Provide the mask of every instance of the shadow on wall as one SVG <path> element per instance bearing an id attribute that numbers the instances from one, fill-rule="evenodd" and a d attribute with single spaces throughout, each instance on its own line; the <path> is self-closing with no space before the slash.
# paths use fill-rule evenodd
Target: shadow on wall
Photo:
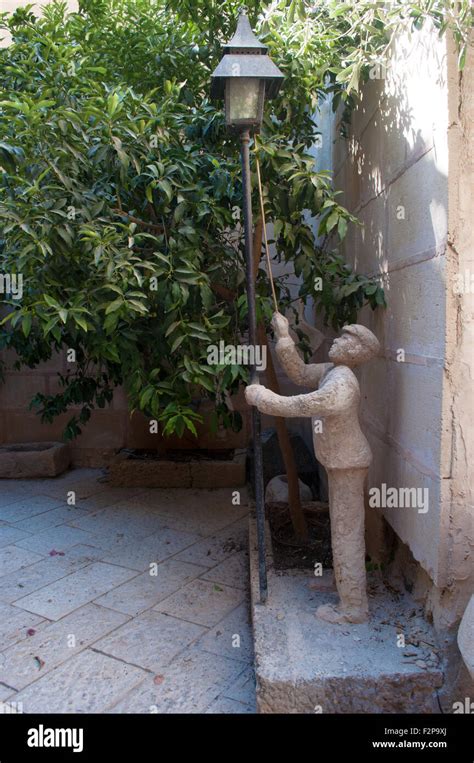
<path id="1" fill-rule="evenodd" d="M 399 92 L 387 92 L 382 81 L 369 82 L 363 95 L 361 108 L 355 114 L 352 133 L 346 150 L 342 149 L 343 158 L 335 168 L 335 181 L 344 193 L 344 204 L 361 219 L 362 228 L 352 227 L 345 244 L 346 259 L 358 272 L 381 275 L 387 296 L 388 311 L 368 312 L 388 352 L 400 349 L 390 340 L 395 338 L 393 323 L 400 321 L 401 316 L 408 317 L 411 326 L 402 349 L 420 357 L 443 359 L 443 341 L 437 344 L 438 353 L 429 337 L 434 331 L 426 325 L 436 312 L 443 321 L 445 282 L 444 271 L 440 257 L 444 254 L 447 236 L 447 168 L 445 119 L 428 131 L 417 124 L 417 117 L 404 89 L 400 87 Z M 443 91 L 429 107 L 432 114 L 447 112 L 447 92 Z M 400 272 L 409 269 L 413 289 L 399 289 Z M 430 278 L 419 269 L 425 262 L 431 270 Z M 339 145 L 335 150 L 336 158 L 342 152 Z"/>

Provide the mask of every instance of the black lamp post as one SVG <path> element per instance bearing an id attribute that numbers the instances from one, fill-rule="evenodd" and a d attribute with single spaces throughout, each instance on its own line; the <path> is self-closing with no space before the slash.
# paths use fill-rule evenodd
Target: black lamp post
<path id="1" fill-rule="evenodd" d="M 263 118 L 264 99 L 276 96 L 284 76 L 267 54 L 267 48 L 254 36 L 244 6 L 240 11 L 237 29 L 232 39 L 224 47 L 224 55 L 211 77 L 211 99 L 224 99 L 226 123 L 229 129 L 240 134 L 243 189 L 243 206 L 246 264 L 246 274 L 250 345 L 255 347 L 257 342 L 256 309 L 255 304 L 255 288 L 253 268 L 251 187 L 249 152 L 250 134 L 259 131 Z M 267 597 L 267 582 L 265 558 L 265 524 L 262 450 L 260 435 L 261 429 L 260 414 L 256 407 L 252 405 L 252 426 L 254 457 L 255 492 L 259 561 L 260 601 L 264 603 Z M 254 365 L 251 369 L 251 383 L 259 382 L 257 370 Z"/>

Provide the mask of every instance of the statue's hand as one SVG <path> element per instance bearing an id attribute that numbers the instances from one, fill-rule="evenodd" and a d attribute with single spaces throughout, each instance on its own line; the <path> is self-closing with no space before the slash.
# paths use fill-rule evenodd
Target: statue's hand
<path id="1" fill-rule="evenodd" d="M 258 403 L 262 394 L 266 389 L 263 385 L 257 384 L 251 384 L 245 388 L 245 397 L 248 404 L 258 407 Z"/>
<path id="2" fill-rule="evenodd" d="M 271 322 L 277 339 L 283 338 L 289 336 L 289 323 L 286 317 L 279 312 L 275 312 Z"/>

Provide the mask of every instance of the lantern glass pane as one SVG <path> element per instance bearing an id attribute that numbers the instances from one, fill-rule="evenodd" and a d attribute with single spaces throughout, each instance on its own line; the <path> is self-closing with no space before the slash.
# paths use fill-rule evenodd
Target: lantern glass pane
<path id="1" fill-rule="evenodd" d="M 259 116 L 259 106 L 260 78 L 230 78 L 227 85 L 230 89 L 229 96 L 230 122 L 233 123 L 243 120 L 257 120 Z"/>

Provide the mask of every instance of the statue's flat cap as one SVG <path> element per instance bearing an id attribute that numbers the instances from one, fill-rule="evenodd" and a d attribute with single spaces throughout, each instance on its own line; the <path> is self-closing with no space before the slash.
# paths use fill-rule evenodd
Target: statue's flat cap
<path id="1" fill-rule="evenodd" d="M 366 352 L 368 357 L 376 356 L 380 350 L 380 344 L 376 336 L 369 329 L 362 325 L 358 324 L 351 324 L 343 327 L 343 332 L 348 333 L 356 337 Z"/>

